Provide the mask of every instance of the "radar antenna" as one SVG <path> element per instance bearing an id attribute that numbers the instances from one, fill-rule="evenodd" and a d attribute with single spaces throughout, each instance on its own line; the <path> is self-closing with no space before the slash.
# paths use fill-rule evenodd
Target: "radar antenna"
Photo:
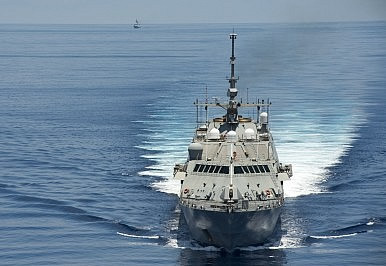
<path id="1" fill-rule="evenodd" d="M 232 54 L 230 58 L 231 71 L 231 75 L 229 79 L 228 78 L 230 85 L 230 89 L 234 89 L 236 88 L 235 86 L 238 79 L 235 76 L 234 70 L 235 66 L 235 59 L 236 59 L 234 51 L 235 39 L 237 38 L 237 34 L 233 33 L 230 34 L 230 38 L 232 41 Z M 232 96 L 235 97 L 237 94 L 237 89 L 236 91 L 236 95 Z"/>
<path id="2" fill-rule="evenodd" d="M 238 108 L 237 104 L 239 104 L 235 101 L 235 97 L 237 96 L 238 91 L 236 87 L 236 83 L 238 79 L 238 78 L 235 77 L 235 59 L 236 59 L 234 51 L 235 40 L 237 37 L 237 33 L 236 35 L 234 32 L 229 35 L 231 40 L 232 40 L 232 54 L 230 58 L 231 71 L 231 75 L 228 79 L 230 86 L 228 90 L 227 96 L 229 97 L 229 104 L 227 110 L 227 114 L 226 118 L 228 123 L 238 123 L 238 112 L 237 108 Z"/>
<path id="3" fill-rule="evenodd" d="M 197 118 L 197 129 L 199 126 L 199 106 L 204 106 L 206 113 L 206 123 L 210 122 L 207 120 L 208 111 L 208 107 L 220 107 L 226 110 L 225 120 L 220 120 L 226 122 L 229 126 L 230 130 L 235 130 L 235 127 L 240 121 L 241 116 L 238 115 L 238 107 L 256 107 L 257 119 L 259 118 L 260 108 L 268 108 L 271 103 L 268 100 L 268 103 L 260 102 L 257 98 L 255 102 L 249 102 L 249 90 L 247 87 L 247 102 L 243 103 L 236 100 L 238 89 L 236 88 L 236 84 L 239 78 L 235 76 L 235 41 L 237 37 L 237 33 L 231 32 L 233 33 L 229 34 L 232 44 L 232 51 L 230 59 L 231 71 L 231 76 L 226 78 L 230 83 L 227 93 L 227 95 L 229 98 L 228 102 L 220 103 L 218 99 L 214 97 L 214 102 L 208 102 L 208 97 L 206 91 L 206 98 L 205 102 L 199 102 L 197 99 L 194 103 L 196 106 Z"/>

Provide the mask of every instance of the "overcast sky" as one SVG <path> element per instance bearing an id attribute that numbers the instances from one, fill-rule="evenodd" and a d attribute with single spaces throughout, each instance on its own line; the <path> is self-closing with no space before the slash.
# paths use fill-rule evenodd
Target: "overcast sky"
<path id="1" fill-rule="evenodd" d="M 305 22 L 328 21 L 363 21 L 386 20 L 386 0 L 232 0 L 109 0 L 0 0 L 0 23 L 86 23 L 111 24 L 132 23 L 137 17 L 143 24 L 162 23 L 225 23 L 274 22 Z"/>

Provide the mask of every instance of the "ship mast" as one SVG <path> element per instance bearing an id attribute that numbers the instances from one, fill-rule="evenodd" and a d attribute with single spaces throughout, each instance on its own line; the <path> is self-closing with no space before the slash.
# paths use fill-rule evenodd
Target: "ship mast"
<path id="1" fill-rule="evenodd" d="M 235 76 L 235 59 L 236 61 L 235 52 L 235 41 L 237 37 L 237 34 L 233 32 L 234 33 L 229 34 L 232 44 L 232 51 L 230 59 L 230 64 L 231 66 L 230 77 L 226 79 L 229 81 L 229 87 L 227 93 L 227 95 L 229 98 L 228 102 L 221 103 L 215 98 L 215 103 L 208 102 L 207 97 L 205 102 L 199 102 L 198 99 L 193 104 L 196 105 L 197 127 L 199 126 L 199 106 L 204 107 L 207 115 L 208 107 L 221 107 L 227 111 L 225 118 L 225 122 L 229 125 L 229 130 L 234 130 L 239 122 L 238 109 L 240 107 L 257 107 L 257 111 L 259 111 L 261 107 L 269 108 L 270 102 L 266 103 L 263 102 L 261 103 L 258 101 L 250 103 L 247 100 L 247 103 L 242 103 L 237 101 L 236 97 L 238 93 L 238 89 L 236 88 L 236 84 L 239 78 Z M 206 116 L 206 122 L 208 122 L 208 118 Z"/>
<path id="2" fill-rule="evenodd" d="M 234 51 L 234 47 L 235 39 L 237 38 L 237 34 L 233 33 L 230 34 L 230 38 L 232 41 L 232 54 L 230 58 L 231 70 L 231 75 L 229 79 L 228 78 L 230 85 L 230 89 L 234 89 L 237 87 L 235 87 L 237 80 L 235 77 L 234 68 L 235 70 L 235 59 L 236 59 Z M 232 97 L 235 97 L 237 94 L 237 88 L 235 92 L 236 94 Z"/>
<path id="3" fill-rule="evenodd" d="M 226 121 L 228 123 L 238 123 L 238 112 L 237 108 L 238 108 L 237 104 L 238 104 L 235 98 L 237 95 L 238 91 L 236 87 L 236 83 L 238 79 L 238 78 L 235 77 L 235 60 L 236 58 L 234 52 L 234 45 L 237 34 L 233 33 L 232 32 L 229 36 L 232 41 L 232 54 L 230 58 L 231 71 L 231 75 L 228 79 L 230 86 L 228 90 L 227 95 L 229 98 L 229 102 L 227 110 Z"/>

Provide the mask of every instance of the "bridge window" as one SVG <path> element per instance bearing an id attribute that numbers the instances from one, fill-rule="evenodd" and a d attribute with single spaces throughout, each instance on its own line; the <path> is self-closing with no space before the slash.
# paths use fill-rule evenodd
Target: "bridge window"
<path id="1" fill-rule="evenodd" d="M 206 173 L 216 173 L 225 174 L 229 174 L 229 166 L 210 165 L 200 164 L 196 164 L 193 170 L 193 172 Z"/>
<path id="2" fill-rule="evenodd" d="M 215 169 L 216 166 L 215 165 L 211 165 L 209 168 L 208 172 L 211 173 L 213 173 Z"/>
<path id="3" fill-rule="evenodd" d="M 248 165 L 246 166 L 234 166 L 234 174 L 242 174 L 246 173 L 247 174 L 251 173 L 251 174 L 255 173 L 259 174 L 260 173 L 269 173 L 270 171 L 270 169 L 268 165 Z M 216 166 L 212 165 L 214 166 L 209 169 L 210 173 L 214 173 L 227 174 L 229 173 L 229 166 Z M 227 170 L 224 169 L 226 168 Z"/>
<path id="4" fill-rule="evenodd" d="M 218 173 L 220 170 L 221 166 L 215 166 L 215 168 L 214 173 Z"/>
<path id="5" fill-rule="evenodd" d="M 265 173 L 265 171 L 263 165 L 258 165 L 258 166 L 260 173 Z"/>
<path id="6" fill-rule="evenodd" d="M 253 166 L 247 166 L 250 173 L 255 173 L 255 170 L 254 172 Z"/>
<path id="7" fill-rule="evenodd" d="M 210 165 L 205 165 L 204 170 L 203 168 L 203 172 L 208 172 Z"/>
<path id="8" fill-rule="evenodd" d="M 234 169 L 234 174 L 242 174 L 245 172 L 242 171 L 242 167 L 240 166 L 235 166 Z"/>
<path id="9" fill-rule="evenodd" d="M 193 172 L 197 172 L 199 168 L 201 165 L 202 164 L 196 164 L 193 170 Z"/>
<path id="10" fill-rule="evenodd" d="M 249 173 L 248 168 L 247 170 L 247 166 L 242 166 L 242 171 L 243 169 L 244 173 Z"/>
<path id="11" fill-rule="evenodd" d="M 222 174 L 229 174 L 229 166 L 222 166 L 219 173 Z"/>
<path id="12" fill-rule="evenodd" d="M 253 165 L 252 167 L 253 167 L 255 173 L 260 173 L 259 169 L 257 165 Z"/>

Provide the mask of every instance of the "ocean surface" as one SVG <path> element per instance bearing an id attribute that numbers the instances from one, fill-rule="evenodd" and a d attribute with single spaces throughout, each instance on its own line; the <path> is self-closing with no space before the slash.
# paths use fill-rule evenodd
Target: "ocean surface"
<path id="1" fill-rule="evenodd" d="M 368 22 L 364 23 L 144 25 L 140 30 L 134 30 L 131 25 L 0 25 L 0 265 L 348 265 L 386 265 L 386 22 Z M 228 35 L 234 28 L 238 35 L 236 42 L 236 72 L 239 77 L 239 97 L 245 101 L 270 98 L 270 123 L 281 162 L 293 164 L 294 176 L 285 186 L 286 201 L 281 218 L 281 228 L 274 240 L 262 246 L 244 248 L 229 255 L 214 247 L 201 247 L 191 240 L 178 206 L 178 181 L 171 180 L 174 163 L 184 162 L 196 123 L 195 100 L 216 97 L 225 100 L 231 45 Z M 221 110 L 209 109 L 209 117 L 221 114 Z M 252 110 L 240 111 L 245 116 L 257 116 Z"/>

